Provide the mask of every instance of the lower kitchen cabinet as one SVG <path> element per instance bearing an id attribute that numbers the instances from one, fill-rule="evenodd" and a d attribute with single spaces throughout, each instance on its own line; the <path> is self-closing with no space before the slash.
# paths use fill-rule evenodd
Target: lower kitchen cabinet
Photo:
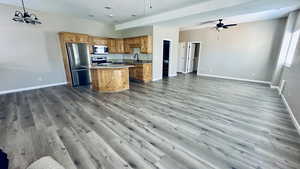
<path id="1" fill-rule="evenodd" d="M 152 64 L 150 63 L 145 63 L 143 64 L 134 64 L 135 67 L 133 67 L 129 68 L 129 76 L 131 80 L 139 81 L 142 82 L 146 83 L 152 81 Z"/>

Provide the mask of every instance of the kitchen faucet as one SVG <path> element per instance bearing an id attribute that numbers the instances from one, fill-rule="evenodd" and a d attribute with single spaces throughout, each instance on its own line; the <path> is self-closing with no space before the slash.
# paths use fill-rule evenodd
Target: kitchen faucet
<path id="1" fill-rule="evenodd" d="M 136 58 L 136 61 L 139 62 L 139 55 L 140 54 L 136 53 L 134 54 L 134 58 Z"/>

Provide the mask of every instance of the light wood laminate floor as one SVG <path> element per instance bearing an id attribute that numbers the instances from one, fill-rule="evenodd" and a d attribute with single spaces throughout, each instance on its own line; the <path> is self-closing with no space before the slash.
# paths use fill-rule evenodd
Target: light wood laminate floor
<path id="1" fill-rule="evenodd" d="M 300 139 L 285 107 L 276 91 L 264 85 L 201 77 L 193 75 L 181 75 L 177 77 L 147 84 L 131 83 L 131 89 L 120 93 L 106 94 L 98 93 L 86 88 L 70 88 L 62 86 L 10 94 L 0 96 L 0 148 L 4 149 L 9 155 L 11 169 L 25 169 L 29 164 L 43 156 L 49 155 L 53 157 L 67 169 L 202 169 L 300 169 Z"/>

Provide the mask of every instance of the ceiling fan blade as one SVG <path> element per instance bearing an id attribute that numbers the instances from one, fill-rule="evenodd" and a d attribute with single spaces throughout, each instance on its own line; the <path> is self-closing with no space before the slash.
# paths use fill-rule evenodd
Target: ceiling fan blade
<path id="1" fill-rule="evenodd" d="M 217 22 L 219 20 L 211 20 L 209 21 L 202 22 L 198 25 L 201 25 L 213 23 Z"/>
<path id="2" fill-rule="evenodd" d="M 237 24 L 227 24 L 229 25 L 224 25 L 225 28 L 225 26 L 228 27 L 237 26 Z"/>

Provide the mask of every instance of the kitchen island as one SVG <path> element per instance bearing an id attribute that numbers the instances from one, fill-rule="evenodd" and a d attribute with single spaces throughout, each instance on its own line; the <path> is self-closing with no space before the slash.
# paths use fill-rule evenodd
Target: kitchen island
<path id="1" fill-rule="evenodd" d="M 102 92 L 116 92 L 123 91 L 129 89 L 129 69 L 130 67 L 134 67 L 133 65 L 117 64 L 111 64 L 113 65 L 93 66 L 90 68 L 91 72 L 92 80 L 92 85 L 93 89 Z"/>
<path id="2" fill-rule="evenodd" d="M 123 62 L 121 63 L 128 65 L 133 65 L 133 67 L 130 67 L 129 70 L 129 76 L 130 80 L 137 82 L 147 83 L 152 81 L 152 61 L 148 60 L 138 60 L 140 61 L 132 60 L 123 60 Z"/>

